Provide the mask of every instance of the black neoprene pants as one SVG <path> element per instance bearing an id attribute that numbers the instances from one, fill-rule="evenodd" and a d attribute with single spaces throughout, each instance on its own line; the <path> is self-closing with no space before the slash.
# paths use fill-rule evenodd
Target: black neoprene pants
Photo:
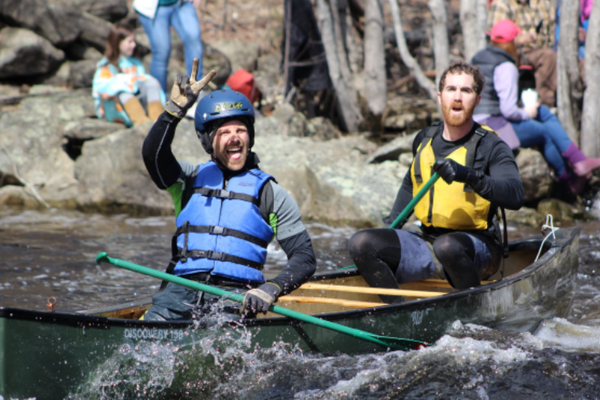
<path id="1" fill-rule="evenodd" d="M 358 269 L 365 280 L 370 286 L 386 288 L 398 288 L 396 274 L 402 253 L 399 239 L 395 231 L 391 229 L 370 229 L 355 233 L 349 243 L 349 251 Z M 501 258 L 501 249 L 498 243 L 490 238 L 482 238 L 491 255 L 491 263 L 484 265 L 476 265 L 475 260 L 475 248 L 471 239 L 465 232 L 452 232 L 437 237 L 433 243 L 433 251 L 443 267 L 445 276 L 454 288 L 463 289 L 480 285 L 480 281 L 492 275 L 498 268 Z M 386 302 L 393 302 L 391 296 L 379 296 Z"/>

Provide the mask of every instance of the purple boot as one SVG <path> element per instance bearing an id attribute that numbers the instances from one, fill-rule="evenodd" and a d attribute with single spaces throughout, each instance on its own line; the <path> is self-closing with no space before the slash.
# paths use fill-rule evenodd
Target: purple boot
<path id="1" fill-rule="evenodd" d="M 568 159 L 572 166 L 574 171 L 578 176 L 582 177 L 586 176 L 594 170 L 600 167 L 600 158 L 590 158 L 586 157 L 580 149 L 573 143 L 571 143 L 565 152 L 562 154 L 564 158 Z"/>
<path id="2" fill-rule="evenodd" d="M 575 173 L 568 169 L 557 177 L 557 178 L 562 181 L 570 188 L 571 192 L 578 195 L 582 193 L 585 187 L 587 182 L 591 176 L 591 174 L 584 176 L 579 176 Z"/>

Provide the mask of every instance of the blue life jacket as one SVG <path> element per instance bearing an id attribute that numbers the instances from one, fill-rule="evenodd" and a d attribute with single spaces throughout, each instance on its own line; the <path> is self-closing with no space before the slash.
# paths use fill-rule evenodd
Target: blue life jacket
<path id="1" fill-rule="evenodd" d="M 264 220 L 259 209 L 259 194 L 262 186 L 273 177 L 257 169 L 248 170 L 230 178 L 227 185 L 227 190 L 223 190 L 224 182 L 223 173 L 215 163 L 211 161 L 199 166 L 197 176 L 193 185 L 193 194 L 177 218 L 177 255 L 179 259 L 174 269 L 174 274 L 179 276 L 190 274 L 210 272 L 210 274 L 246 283 L 261 283 L 265 281 L 261 271 L 266 260 L 266 249 L 274 234 L 272 227 Z"/>

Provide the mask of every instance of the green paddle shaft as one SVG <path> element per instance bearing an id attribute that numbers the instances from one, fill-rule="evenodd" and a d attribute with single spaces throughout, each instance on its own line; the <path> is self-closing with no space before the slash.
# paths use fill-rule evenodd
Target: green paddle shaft
<path id="1" fill-rule="evenodd" d="M 439 175 L 436 171 L 416 195 L 413 198 L 396 219 L 392 223 L 389 228 L 393 229 L 404 223 L 408 218 L 408 217 L 418 203 L 425 195 L 436 182 L 439 178 Z"/>
<path id="2" fill-rule="evenodd" d="M 403 350 L 407 349 L 407 345 L 411 347 L 418 344 L 427 344 L 423 342 L 411 339 L 397 338 L 381 336 L 328 321 L 279 306 L 271 305 L 269 311 L 278 314 L 342 333 L 361 339 L 372 342 L 384 347 L 395 349 Z M 243 295 L 233 293 L 208 285 L 176 276 L 115 258 L 109 257 L 105 251 L 97 255 L 96 262 L 99 264 L 106 262 L 116 266 L 122 268 L 153 277 L 218 296 L 224 296 L 238 302 L 243 303 L 244 299 Z M 393 342 L 400 342 L 405 344 L 401 345 Z"/>

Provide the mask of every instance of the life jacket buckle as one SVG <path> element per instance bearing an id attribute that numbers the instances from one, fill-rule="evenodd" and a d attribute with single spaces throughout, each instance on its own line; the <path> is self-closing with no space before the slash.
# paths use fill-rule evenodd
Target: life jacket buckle
<path id="1" fill-rule="evenodd" d="M 225 228 L 221 226 L 209 226 L 209 233 L 211 234 L 220 235 L 224 235 L 225 233 Z"/>
<path id="2" fill-rule="evenodd" d="M 216 191 L 215 197 L 226 199 L 226 198 L 230 198 L 230 192 L 226 190 L 222 189 L 220 189 Z"/>
<path id="3" fill-rule="evenodd" d="M 223 258 L 224 253 L 220 252 L 212 251 L 208 251 L 207 254 L 207 258 L 213 260 L 217 260 L 221 261 Z"/>

